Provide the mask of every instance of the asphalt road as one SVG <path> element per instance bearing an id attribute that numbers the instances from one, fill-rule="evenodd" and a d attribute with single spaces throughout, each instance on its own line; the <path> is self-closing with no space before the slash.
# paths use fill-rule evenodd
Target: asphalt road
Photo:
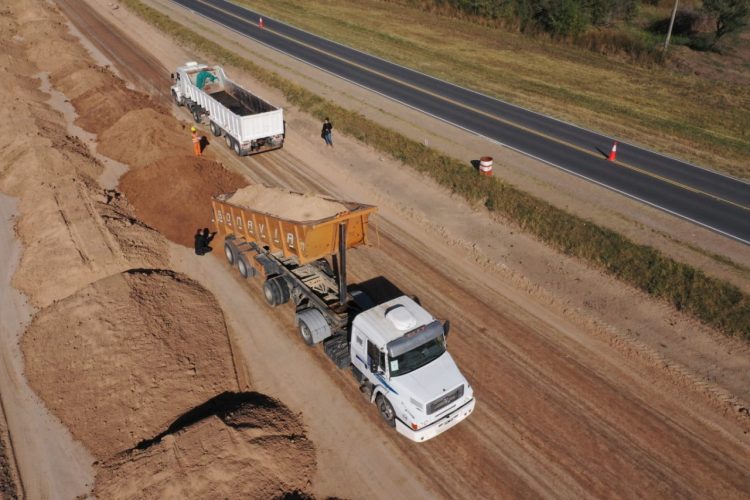
<path id="1" fill-rule="evenodd" d="M 480 135 L 573 174 L 750 245 L 750 184 L 691 164 L 622 142 L 618 144 L 617 162 L 611 162 L 606 159 L 614 139 L 510 104 L 423 74 L 319 37 L 264 16 L 264 29 L 258 27 L 259 13 L 223 0 L 172 0 L 176 3 L 241 34 L 307 63 L 430 115 Z"/>

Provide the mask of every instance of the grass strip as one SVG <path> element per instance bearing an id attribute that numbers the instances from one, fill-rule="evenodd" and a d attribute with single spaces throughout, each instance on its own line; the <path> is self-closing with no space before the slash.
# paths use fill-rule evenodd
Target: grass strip
<path id="1" fill-rule="evenodd" d="M 694 317 L 728 335 L 750 340 L 750 297 L 732 284 L 706 275 L 699 269 L 676 261 L 651 247 L 638 244 L 613 231 L 571 214 L 495 178 L 479 177 L 475 170 L 463 162 L 401 135 L 368 119 L 359 113 L 347 110 L 203 37 L 138 0 L 122 0 L 126 6 L 150 24 L 171 36 L 181 44 L 212 57 L 219 63 L 233 65 L 247 72 L 263 83 L 279 89 L 290 103 L 320 119 L 328 116 L 335 122 L 338 130 L 395 158 L 432 178 L 438 183 L 474 203 L 483 203 L 488 210 L 504 216 L 564 254 L 577 257 L 656 297 L 669 301 L 676 309 L 690 313 Z"/>

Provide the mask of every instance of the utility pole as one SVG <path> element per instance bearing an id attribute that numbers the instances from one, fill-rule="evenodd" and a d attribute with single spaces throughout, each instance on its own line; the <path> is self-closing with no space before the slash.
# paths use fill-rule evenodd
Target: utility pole
<path id="1" fill-rule="evenodd" d="M 679 0 L 675 0 L 674 6 L 672 12 L 670 21 L 666 38 L 663 49 L 663 52 L 666 53 L 669 43 L 675 19 L 678 6 Z"/>

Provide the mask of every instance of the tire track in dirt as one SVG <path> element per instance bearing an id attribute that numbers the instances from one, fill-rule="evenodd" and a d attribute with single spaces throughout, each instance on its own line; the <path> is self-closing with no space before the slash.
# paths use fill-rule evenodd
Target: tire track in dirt
<path id="1" fill-rule="evenodd" d="M 556 334 L 554 326 L 537 321 L 534 329 L 495 309 L 503 297 L 487 283 L 465 280 L 439 270 L 429 263 L 449 261 L 428 246 L 389 222 L 379 223 L 381 248 L 363 260 L 364 249 L 349 254 L 349 271 L 353 282 L 377 276 L 398 277 L 397 285 L 404 290 L 417 293 L 432 311 L 450 319 L 464 335 L 454 340 L 451 351 L 463 369 L 475 374 L 469 379 L 475 386 L 480 404 L 471 422 L 416 450 L 410 443 L 397 443 L 403 452 L 422 467 L 432 462 L 432 477 L 446 477 L 441 486 L 446 497 L 454 497 L 483 484 L 483 492 L 512 496 L 535 494 L 546 496 L 603 496 L 615 491 L 627 491 L 635 484 L 666 494 L 692 495 L 708 487 L 718 497 L 739 495 L 748 485 L 742 464 L 748 465 L 746 444 L 729 442 L 721 453 L 715 451 L 716 443 L 725 439 L 720 429 L 712 429 L 709 437 L 701 437 L 712 424 L 698 415 L 688 414 L 687 420 L 673 417 L 687 411 L 678 399 L 654 405 L 666 395 L 658 393 L 619 367 L 583 345 L 565 341 Z M 332 186 L 304 169 L 304 162 L 287 153 L 254 157 L 248 169 L 259 182 L 305 191 L 330 192 Z M 445 458 L 457 454 L 468 459 L 462 465 Z M 482 464 L 493 464 L 496 473 L 489 477 Z M 457 472 L 447 477 L 437 472 L 451 469 Z"/>
<path id="2" fill-rule="evenodd" d="M 552 327 L 542 324 L 533 330 L 496 311 L 495 299 L 501 299 L 493 290 L 483 287 L 471 291 L 450 277 L 429 268 L 424 258 L 390 259 L 389 256 L 410 255 L 408 248 L 390 249 L 394 241 L 405 241 L 406 235 L 395 238 L 383 238 L 383 266 L 405 283 L 404 289 L 425 291 L 421 300 L 451 319 L 459 333 L 451 348 L 462 367 L 477 367 L 483 374 L 470 376 L 483 408 L 478 407 L 474 424 L 445 435 L 446 441 L 456 438 L 460 432 L 477 431 L 479 443 L 497 441 L 511 425 L 519 440 L 516 445 L 526 447 L 527 464 L 544 464 L 545 471 L 566 470 L 551 474 L 555 480 L 546 494 L 561 494 L 562 473 L 571 475 L 575 484 L 587 486 L 584 491 L 569 490 L 568 495 L 591 494 L 597 496 L 627 489 L 634 484 L 670 485 L 665 491 L 680 492 L 688 496 L 711 483 L 727 480 L 723 494 L 740 494 L 747 485 L 742 463 L 747 465 L 747 446 L 726 438 L 721 430 L 706 428 L 703 419 L 693 415 L 681 416 L 686 409 L 677 401 L 656 402 L 665 395 L 652 390 L 619 367 L 611 365 L 583 345 L 572 345 L 563 338 L 538 334 Z M 449 282 L 453 291 L 449 298 L 430 287 L 442 281 Z M 495 460 L 510 459 L 503 454 L 486 459 Z M 449 448 L 464 446 L 459 438 Z M 468 468 L 461 473 L 470 476 L 475 472 Z M 723 442 L 721 454 L 716 451 L 718 442 Z M 690 478 L 684 474 L 685 469 L 691 471 Z M 723 491 L 717 483 L 714 492 Z"/>
<path id="3" fill-rule="evenodd" d="M 429 263 L 446 260 L 428 246 L 388 222 L 380 223 L 381 248 L 368 258 L 361 258 L 366 249 L 350 253 L 350 274 L 354 282 L 380 275 L 397 278 L 398 287 L 418 294 L 428 308 L 452 320 L 456 330 L 466 333 L 453 341 L 452 352 L 464 369 L 469 369 L 480 403 L 473 421 L 416 450 L 410 443 L 397 443 L 403 452 L 423 467 L 432 461 L 433 478 L 441 470 L 456 470 L 441 484 L 446 497 L 454 497 L 483 483 L 483 493 L 495 492 L 503 495 L 598 496 L 617 491 L 627 491 L 634 483 L 666 493 L 690 496 L 713 482 L 717 497 L 739 495 L 748 484 L 741 464 L 747 464 L 747 446 L 730 443 L 721 453 L 715 452 L 715 443 L 724 438 L 718 429 L 706 438 L 705 421 L 691 414 L 686 421 L 672 417 L 685 411 L 677 401 L 655 407 L 653 403 L 663 397 L 583 345 L 566 343 L 554 333 L 554 327 L 537 321 L 536 330 L 496 311 L 501 296 L 487 284 L 457 279 L 455 274 L 445 274 Z M 250 168 L 257 179 L 270 185 L 281 181 L 286 188 L 327 192 L 331 187 L 300 170 L 303 163 L 290 156 L 277 154 L 253 158 L 252 162 L 267 169 Z M 463 464 L 441 458 L 457 455 L 468 458 Z M 493 464 L 496 473 L 489 477 L 481 464 Z M 533 472 L 543 465 L 546 475 Z M 706 472 L 683 475 L 684 470 Z M 616 380 L 628 380 L 631 386 Z"/>
<path id="4" fill-rule="evenodd" d="M 120 38 L 120 30 L 108 29 L 108 22 L 94 10 L 83 6 L 81 2 L 72 2 L 68 0 L 55 0 L 60 9 L 73 23 L 80 32 L 85 33 L 89 41 L 109 59 L 114 62 L 121 76 L 127 81 L 141 89 L 155 96 L 168 97 L 169 79 L 167 78 L 168 72 L 161 63 L 137 42 L 131 39 Z M 123 44 L 131 45 L 131 50 L 123 51 L 115 48 Z"/>

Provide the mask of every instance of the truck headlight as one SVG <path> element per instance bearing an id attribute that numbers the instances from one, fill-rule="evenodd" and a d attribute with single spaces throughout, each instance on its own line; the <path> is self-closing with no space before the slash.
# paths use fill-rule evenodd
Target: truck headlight
<path id="1" fill-rule="evenodd" d="M 411 404 L 421 411 L 423 410 L 423 405 L 418 401 L 413 398 L 410 398 L 410 400 Z"/>

